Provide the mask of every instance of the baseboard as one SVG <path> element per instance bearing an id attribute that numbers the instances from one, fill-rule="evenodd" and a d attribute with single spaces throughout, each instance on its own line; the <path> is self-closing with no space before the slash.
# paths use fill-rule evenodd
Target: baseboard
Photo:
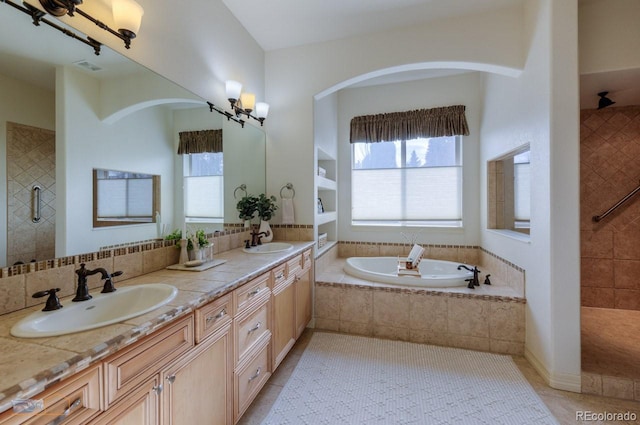
<path id="1" fill-rule="evenodd" d="M 525 348 L 524 356 L 549 386 L 556 389 L 574 392 L 581 393 L 581 375 L 569 374 L 551 374 L 541 362 L 537 359 L 535 355 Z"/>

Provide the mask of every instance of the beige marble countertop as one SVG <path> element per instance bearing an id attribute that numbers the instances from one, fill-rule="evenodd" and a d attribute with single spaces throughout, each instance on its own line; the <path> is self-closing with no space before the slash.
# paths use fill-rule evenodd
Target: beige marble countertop
<path id="1" fill-rule="evenodd" d="M 115 280 L 115 287 L 151 283 L 168 283 L 178 288 L 179 293 L 170 303 L 151 312 L 120 323 L 92 330 L 55 337 L 31 338 L 15 338 L 10 333 L 11 327 L 25 316 L 41 309 L 41 305 L 0 316 L 0 413 L 12 407 L 12 400 L 32 398 L 52 384 L 81 370 L 149 334 L 168 323 L 229 292 L 277 265 L 297 255 L 312 246 L 315 242 L 291 242 L 293 250 L 267 254 L 247 254 L 240 248 L 217 254 L 216 259 L 227 259 L 226 263 L 201 272 L 169 270 L 165 269 L 122 281 Z M 60 299 L 63 305 L 71 302 L 71 297 Z"/>

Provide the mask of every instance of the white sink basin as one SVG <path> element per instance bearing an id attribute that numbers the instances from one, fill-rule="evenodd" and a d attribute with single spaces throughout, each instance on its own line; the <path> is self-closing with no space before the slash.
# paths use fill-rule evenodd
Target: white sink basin
<path id="1" fill-rule="evenodd" d="M 66 302 L 62 309 L 46 312 L 42 311 L 34 312 L 14 325 L 10 331 L 13 336 L 25 338 L 31 338 L 63 335 L 92 329 L 116 323 L 147 313 L 168 303 L 177 295 L 178 289 L 168 284 L 156 283 L 117 288 L 116 292 L 104 294 L 100 293 L 94 294 L 91 300 L 79 302 Z"/>
<path id="2" fill-rule="evenodd" d="M 243 251 L 248 253 L 259 254 L 264 254 L 280 252 L 289 250 L 293 248 L 292 244 L 280 242 L 271 242 L 273 243 L 268 243 L 249 248 L 244 248 Z"/>

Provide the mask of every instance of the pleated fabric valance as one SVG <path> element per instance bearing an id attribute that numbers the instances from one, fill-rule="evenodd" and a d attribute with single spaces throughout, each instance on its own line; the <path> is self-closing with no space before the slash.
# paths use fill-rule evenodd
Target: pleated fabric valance
<path id="1" fill-rule="evenodd" d="M 421 138 L 427 138 L 460 135 L 468 135 L 469 131 L 465 115 L 465 105 L 455 105 L 446 107 L 370 115 L 354 117 L 351 121 L 350 138 L 350 143 L 372 143 L 388 141 L 403 141 Z"/>
<path id="2" fill-rule="evenodd" d="M 179 155 L 209 152 L 223 152 L 223 144 L 222 129 L 216 129 L 214 130 L 210 130 L 188 131 L 179 133 L 179 142 L 178 153 Z"/>

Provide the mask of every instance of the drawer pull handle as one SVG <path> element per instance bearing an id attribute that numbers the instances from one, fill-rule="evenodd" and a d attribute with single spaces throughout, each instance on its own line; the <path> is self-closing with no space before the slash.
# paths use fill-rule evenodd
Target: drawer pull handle
<path id="1" fill-rule="evenodd" d="M 171 384 L 173 384 L 176 378 L 176 376 L 175 375 L 171 375 L 164 378 Z"/>
<path id="2" fill-rule="evenodd" d="M 284 273 L 281 273 L 277 275 L 276 276 L 275 278 L 277 279 L 281 279 L 284 278 Z"/>
<path id="3" fill-rule="evenodd" d="M 254 375 L 249 378 L 248 381 L 249 382 L 251 382 L 257 378 L 258 378 L 261 372 L 261 367 L 258 367 Z"/>
<path id="4" fill-rule="evenodd" d="M 248 330 L 248 333 L 251 333 L 257 330 L 261 327 L 262 323 L 261 322 L 257 322 L 257 324 L 252 328 Z"/>
<path id="5" fill-rule="evenodd" d="M 157 394 L 159 395 L 163 390 L 163 385 L 161 384 L 158 385 L 153 387 L 152 390 L 153 391 Z"/>
<path id="6" fill-rule="evenodd" d="M 206 322 L 208 325 L 211 321 L 219 319 L 226 315 L 226 309 L 222 309 L 217 315 L 213 316 L 207 316 L 206 321 Z"/>
<path id="7" fill-rule="evenodd" d="M 248 296 L 251 297 L 255 296 L 256 295 L 260 292 L 260 288 L 258 287 L 255 288 L 255 289 L 250 292 L 249 292 Z"/>
<path id="8" fill-rule="evenodd" d="M 76 400 L 72 402 L 66 410 L 59 416 L 55 418 L 55 419 L 48 423 L 48 425 L 57 425 L 61 423 L 68 417 L 72 410 L 73 409 L 77 407 L 81 404 L 81 399 L 76 399 Z"/>
<path id="9" fill-rule="evenodd" d="M 297 282 L 301 280 L 301 277 L 296 275 L 295 277 L 295 281 Z"/>

